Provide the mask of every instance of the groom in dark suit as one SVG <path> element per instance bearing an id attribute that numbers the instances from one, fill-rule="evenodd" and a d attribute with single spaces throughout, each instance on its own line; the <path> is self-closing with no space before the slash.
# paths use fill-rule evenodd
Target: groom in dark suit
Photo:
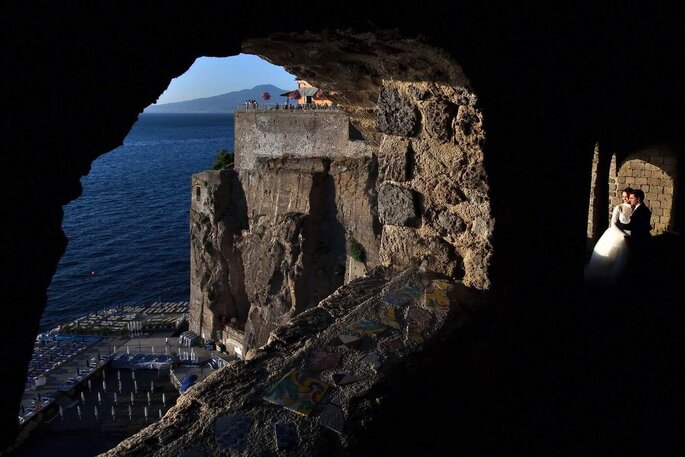
<path id="1" fill-rule="evenodd" d="M 644 272 L 648 267 L 651 245 L 651 211 L 644 203 L 644 192 L 640 189 L 634 189 L 629 194 L 629 202 L 633 206 L 633 210 L 629 224 L 618 223 L 619 228 L 630 231 L 630 236 L 626 237 L 631 250 L 634 262 L 633 263 L 637 270 L 636 271 Z"/>

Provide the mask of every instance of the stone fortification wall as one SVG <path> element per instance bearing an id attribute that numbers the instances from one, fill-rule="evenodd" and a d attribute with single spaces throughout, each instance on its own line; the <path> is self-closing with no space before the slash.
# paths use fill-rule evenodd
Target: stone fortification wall
<path id="1" fill-rule="evenodd" d="M 329 172 L 333 180 L 335 193 L 336 217 L 344 228 L 347 243 L 357 242 L 364 248 L 363 260 L 359 260 L 348 254 L 345 269 L 345 283 L 365 274 L 369 269 L 379 265 L 380 226 L 377 215 L 377 196 L 375 185 L 377 172 L 376 168 L 377 164 L 373 157 L 354 159 L 343 159 L 332 162 Z"/>
<path id="2" fill-rule="evenodd" d="M 400 268 L 421 262 L 429 269 L 463 281 L 464 285 L 486 290 L 490 285 L 489 265 L 492 253 L 492 234 L 495 226 L 490 207 L 488 178 L 484 166 L 484 155 L 481 146 L 485 139 L 482 115 L 477 105 L 476 95 L 463 88 L 436 84 L 387 81 L 380 91 L 378 103 L 378 128 L 382 135 L 378 159 L 378 215 L 383 226 L 379 256 L 381 264 Z"/>
<path id="3" fill-rule="evenodd" d="M 598 145 L 595 150 L 591 174 L 590 210 L 588 216 L 588 237 L 591 247 L 609 223 L 613 209 L 616 205 L 621 203 L 621 190 L 627 187 L 644 190 L 645 196 L 645 204 L 652 212 L 651 222 L 653 235 L 658 235 L 670 231 L 679 231 L 676 225 L 675 208 L 676 188 L 678 180 L 678 161 L 673 149 L 670 145 L 657 145 L 630 153 L 620 160 L 615 152 L 608 159 L 608 170 L 603 172 L 599 162 L 602 160 Z M 603 189 L 600 184 L 603 179 L 608 185 L 608 197 L 605 201 L 598 198 Z"/>
<path id="4" fill-rule="evenodd" d="M 258 158 L 301 158 L 324 157 L 329 158 L 349 156 L 360 154 L 355 148 L 348 147 L 349 135 L 349 118 L 344 112 L 332 110 L 328 111 L 318 110 L 247 110 L 235 112 L 235 160 L 237 169 L 252 169 Z"/>
<path id="5" fill-rule="evenodd" d="M 657 235 L 666 231 L 675 229 L 673 216 L 674 204 L 674 190 L 677 179 L 677 160 L 671 149 L 667 147 L 653 147 L 633 153 L 619 167 L 616 180 L 618 189 L 629 187 L 642 189 L 645 194 L 645 203 L 652 212 L 651 222 L 653 235 Z M 614 205 L 618 203 L 618 197 L 611 200 Z"/>

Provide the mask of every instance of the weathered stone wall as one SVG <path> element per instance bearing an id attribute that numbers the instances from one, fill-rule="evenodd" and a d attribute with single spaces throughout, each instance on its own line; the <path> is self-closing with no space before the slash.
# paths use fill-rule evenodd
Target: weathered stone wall
<path id="1" fill-rule="evenodd" d="M 678 178 L 677 174 L 678 168 L 677 159 L 671 148 L 665 146 L 645 149 L 634 153 L 627 157 L 618 170 L 617 175 L 617 191 L 628 186 L 644 190 L 645 196 L 645 204 L 652 212 L 651 222 L 653 236 L 674 229 L 672 218 L 674 209 L 674 189 Z M 612 200 L 613 204 L 618 204 L 618 200 L 615 196 Z"/>
<path id="2" fill-rule="evenodd" d="M 596 240 L 600 236 L 599 234 L 601 229 L 596 216 L 598 206 L 599 194 L 601 190 L 598 184 L 599 176 L 600 175 L 599 170 L 600 157 L 599 144 L 596 144 L 593 156 L 591 170 L 590 194 L 588 210 L 588 219 L 587 236 L 590 245 L 592 240 Z"/>
<path id="3" fill-rule="evenodd" d="M 325 163 L 319 157 L 299 160 L 280 159 L 272 160 L 259 160 L 250 169 L 239 169 L 240 180 L 246 195 L 248 216 L 252 224 L 258 224 L 260 218 L 265 217 L 272 221 L 284 214 L 290 212 L 307 213 L 310 208 L 310 197 L 313 175 L 317 173 L 324 173 L 326 169 Z"/>
<path id="4" fill-rule="evenodd" d="M 590 207 L 588 218 L 588 239 L 596 240 L 607 226 L 613 209 L 617 204 L 622 203 L 621 196 L 622 189 L 629 187 L 642 189 L 645 193 L 645 203 L 652 212 L 651 222 L 653 235 L 675 230 L 675 203 L 679 163 L 672 147 L 667 145 L 657 146 L 640 150 L 626 155 L 620 162 L 615 152 L 608 158 L 608 172 L 603 170 L 601 163 L 606 155 L 600 154 L 599 143 L 595 149 L 591 172 Z M 600 192 L 605 188 L 601 185 L 604 179 L 608 185 L 607 200 L 601 198 Z M 606 206 L 598 204 L 602 201 L 606 202 Z"/>
<path id="5" fill-rule="evenodd" d="M 356 241 L 363 247 L 364 256 L 363 261 L 358 261 L 348 254 L 345 269 L 345 283 L 364 274 L 370 269 L 378 265 L 379 261 L 380 226 L 378 222 L 375 185 L 377 173 L 377 163 L 371 156 L 358 159 L 342 159 L 332 162 L 329 171 L 334 183 L 335 199 L 337 218 L 345 229 L 346 242 L 349 244 Z"/>
<path id="6" fill-rule="evenodd" d="M 235 112 L 235 154 L 236 168 L 244 170 L 253 168 L 257 158 L 273 158 L 342 157 L 355 152 L 354 149 L 348 148 L 349 134 L 349 118 L 344 112 L 333 110 L 240 110 Z"/>
<path id="7" fill-rule="evenodd" d="M 383 134 L 378 157 L 379 166 L 378 213 L 383 226 L 380 253 L 381 264 L 388 266 L 401 267 L 422 261 L 427 268 L 461 280 L 467 285 L 486 290 L 490 284 L 488 269 L 492 247 L 493 218 L 490 212 L 487 175 L 483 163 L 484 157 L 481 145 L 485 138 L 482 115 L 478 109 L 476 96 L 464 88 L 428 83 L 405 83 L 387 80 L 380 91 L 379 101 L 378 128 Z"/>
<path id="8" fill-rule="evenodd" d="M 247 298 L 250 304 L 250 312 L 245 327 L 245 350 L 263 345 L 270 332 L 304 310 L 314 306 L 340 286 L 377 264 L 378 238 L 373 231 L 372 195 L 369 174 L 371 158 L 347 159 L 330 163 L 327 158 L 290 158 L 272 159 L 258 158 L 251 169 L 238 171 L 246 198 L 249 229 L 242 232 L 237 247 L 241 254 Z M 355 266 L 346 254 L 346 240 L 353 236 L 363 244 L 368 254 L 367 261 Z M 354 265 L 348 273 L 348 265 Z"/>

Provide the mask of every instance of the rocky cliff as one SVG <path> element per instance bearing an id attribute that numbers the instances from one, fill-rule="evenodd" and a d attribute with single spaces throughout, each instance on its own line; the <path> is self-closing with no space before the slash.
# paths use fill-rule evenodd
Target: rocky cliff
<path id="1" fill-rule="evenodd" d="M 313 307 L 341 286 L 379 264 L 399 270 L 416 264 L 483 291 L 489 286 L 488 267 L 493 221 L 489 214 L 488 189 L 480 146 L 485 137 L 475 96 L 464 88 L 427 84 L 389 82 L 380 90 L 378 123 L 382 136 L 378 146 L 350 139 L 347 116 L 339 112 L 290 112 L 247 110 L 236 115 L 236 169 L 201 173 L 193 177 L 193 201 L 191 215 L 191 328 L 206 338 L 222 339 L 226 322 L 235 319 L 237 328 L 244 330 L 244 345 L 234 349 L 241 355 L 266 343 L 269 333 L 302 311 Z M 348 247 L 353 244 L 361 251 L 353 255 Z"/>

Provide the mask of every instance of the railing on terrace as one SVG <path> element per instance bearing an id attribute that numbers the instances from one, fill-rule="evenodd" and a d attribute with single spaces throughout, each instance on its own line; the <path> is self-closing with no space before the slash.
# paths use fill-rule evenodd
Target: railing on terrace
<path id="1" fill-rule="evenodd" d="M 302 105 L 298 104 L 274 103 L 253 103 L 245 102 L 247 103 L 240 104 L 236 106 L 235 111 L 266 111 L 275 110 L 298 111 L 339 111 L 339 107 L 336 105 L 322 105 L 306 104 Z"/>

